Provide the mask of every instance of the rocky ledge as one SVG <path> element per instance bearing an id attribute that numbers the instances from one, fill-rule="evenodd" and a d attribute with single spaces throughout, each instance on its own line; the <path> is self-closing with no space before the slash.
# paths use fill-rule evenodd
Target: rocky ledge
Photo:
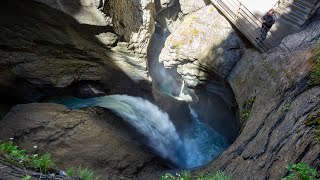
<path id="1" fill-rule="evenodd" d="M 155 175 L 154 172 L 162 171 L 168 168 L 165 161 L 157 157 L 147 148 L 139 143 L 137 139 L 141 136 L 112 113 L 106 110 L 94 108 L 89 108 L 81 110 L 67 110 L 64 106 L 55 104 L 34 103 L 34 104 L 19 105 L 14 107 L 6 117 L 0 121 L 0 135 L 1 139 L 5 139 L 14 138 L 14 141 L 20 146 L 27 149 L 28 152 L 50 152 L 54 158 L 56 165 L 61 169 L 66 169 L 72 167 L 77 167 L 81 165 L 92 169 L 104 179 L 116 179 L 120 178 L 125 179 L 140 178 L 144 179 Z M 37 149 L 32 148 L 37 145 Z"/>

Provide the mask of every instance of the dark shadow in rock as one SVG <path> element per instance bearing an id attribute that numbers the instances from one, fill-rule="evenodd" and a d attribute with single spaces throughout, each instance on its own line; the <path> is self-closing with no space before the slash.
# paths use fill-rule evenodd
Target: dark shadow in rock
<path id="1" fill-rule="evenodd" d="M 0 53 L 0 64 L 8 68 L 0 71 L 0 86 L 3 90 L 0 94 L 1 100 L 5 97 L 8 103 L 13 105 L 19 103 L 37 102 L 48 96 L 59 94 L 72 93 L 76 91 L 80 92 L 80 96 L 91 96 L 91 90 L 85 92 L 81 91 L 83 85 L 76 85 L 83 83 L 86 89 L 89 84 L 93 82 L 100 86 L 105 87 L 107 94 L 125 94 L 142 97 L 156 103 L 152 93 L 152 84 L 139 74 L 135 79 L 126 74 L 130 71 L 124 72 L 123 67 L 116 63 L 118 56 L 126 56 L 109 50 L 95 35 L 102 33 L 113 33 L 112 29 L 108 26 L 102 27 L 91 25 L 80 24 L 72 17 L 60 11 L 38 2 L 30 0 L 21 1 L 19 0 L 5 1 L 0 8 L 0 44 L 1 48 Z M 116 162 L 111 161 L 97 162 L 86 164 L 89 168 L 99 167 L 107 169 L 114 166 L 118 168 L 114 176 L 128 175 L 126 168 Z M 161 165 L 160 171 L 168 167 L 165 161 L 158 162 L 151 159 L 148 163 Z M 135 177 L 139 172 L 145 170 L 146 166 L 139 164 L 136 174 L 131 174 L 130 177 Z M 34 115 L 38 117 L 49 118 L 45 111 L 42 117 L 35 110 Z M 31 107 L 26 113 L 16 120 L 20 120 L 29 116 L 28 113 Z M 71 159 L 68 163 L 76 162 L 78 157 Z M 151 153 L 145 155 L 157 158 L 157 156 Z M 67 147 L 68 143 L 62 143 L 60 147 Z M 42 143 L 46 144 L 46 142 L 34 140 L 37 143 Z M 119 147 L 112 149 L 116 154 Z M 95 141 L 100 138 L 97 135 L 96 139 L 92 139 L 89 141 Z M 40 126 L 45 128 L 48 123 L 45 123 Z M 67 112 L 66 108 L 58 113 Z M 24 122 L 23 127 L 30 122 Z M 28 140 L 24 140 L 26 147 Z M 76 8 L 72 12 L 77 13 Z M 85 131 L 89 135 L 91 131 Z M 128 59 L 124 58 L 121 60 L 125 61 Z M 187 105 L 183 107 L 187 110 Z M 140 139 L 138 135 L 135 139 Z M 67 161 L 61 160 L 60 163 Z M 30 131 L 31 134 L 36 132 Z M 135 162 L 130 163 L 135 165 Z"/>

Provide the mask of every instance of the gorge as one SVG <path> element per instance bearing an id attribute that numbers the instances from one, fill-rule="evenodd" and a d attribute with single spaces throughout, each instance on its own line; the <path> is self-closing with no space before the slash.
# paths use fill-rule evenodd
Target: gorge
<path id="1" fill-rule="evenodd" d="M 318 76 L 310 80 L 319 59 L 320 15 L 318 10 L 314 10 L 302 30 L 285 37 L 280 45 L 261 53 L 228 21 L 210 1 L 176 0 L 143 0 L 139 1 L 115 0 L 104 1 L 92 0 L 9 0 L 0 7 L 0 99 L 0 140 L 7 141 L 12 137 L 15 144 L 31 153 L 51 153 L 58 169 L 64 170 L 70 167 L 84 166 L 94 170 L 103 179 L 158 179 L 168 172 L 174 174 L 188 169 L 193 175 L 221 170 L 234 179 L 281 179 L 289 174 L 286 166 L 291 163 L 304 162 L 319 171 L 320 146 L 317 137 L 320 125 L 307 123 L 319 119 L 320 91 Z M 6 162 L 0 153 L 0 172 L 0 179 L 22 179 L 26 173 L 33 179 L 39 179 L 33 169 L 24 171 L 22 167 L 14 167 Z M 54 179 L 62 178 L 57 173 Z"/>

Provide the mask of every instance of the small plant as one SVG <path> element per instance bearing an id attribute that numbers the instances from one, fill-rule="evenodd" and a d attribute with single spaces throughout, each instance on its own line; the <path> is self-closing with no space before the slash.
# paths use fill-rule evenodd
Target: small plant
<path id="1" fill-rule="evenodd" d="M 20 180 L 30 180 L 31 178 L 31 176 L 27 175 Z"/>
<path id="2" fill-rule="evenodd" d="M 291 106 L 289 102 L 286 102 L 284 105 L 284 107 L 282 109 L 283 112 L 289 112 L 291 110 Z"/>
<path id="3" fill-rule="evenodd" d="M 221 171 L 217 171 L 216 173 L 207 173 L 209 174 L 203 173 L 199 173 L 197 177 L 193 178 L 192 177 L 189 171 L 184 171 L 180 173 L 182 174 L 177 173 L 176 176 L 172 175 L 173 174 L 168 173 L 163 176 L 161 176 L 160 180 L 190 180 L 194 179 L 199 180 L 231 180 L 231 177 L 226 175 Z"/>
<path id="4" fill-rule="evenodd" d="M 316 137 L 319 142 L 320 140 L 320 111 L 318 111 L 316 112 L 308 115 L 305 123 L 306 125 L 312 127 L 310 126 L 314 126 L 316 128 L 315 133 L 314 131 Z"/>
<path id="5" fill-rule="evenodd" d="M 291 164 L 287 166 L 287 168 L 290 173 L 289 175 L 283 178 L 283 180 L 297 179 L 300 180 L 315 180 L 317 177 L 317 173 L 316 169 L 312 168 L 304 163 L 302 162 L 301 162 L 297 164 Z"/>
<path id="6" fill-rule="evenodd" d="M 69 168 L 68 168 L 66 172 L 66 173 L 69 177 L 73 177 L 75 174 L 75 168 L 73 167 Z"/>
<path id="7" fill-rule="evenodd" d="M 27 152 L 24 150 L 20 150 L 19 151 L 18 146 L 14 146 L 12 141 L 7 141 L 9 142 L 5 142 L 0 145 L 0 151 L 5 154 L 9 156 L 8 158 L 7 156 L 7 159 L 11 158 L 19 160 L 19 161 L 28 159 L 28 155 L 24 152 Z"/>
<path id="8" fill-rule="evenodd" d="M 320 85 L 320 41 L 316 47 L 313 52 L 313 56 L 310 60 L 313 65 L 313 69 L 312 69 L 310 74 L 308 78 L 308 84 L 311 86 Z"/>
<path id="9" fill-rule="evenodd" d="M 39 169 L 41 173 L 47 173 L 48 171 L 49 170 L 53 168 L 54 166 L 54 164 L 51 158 L 51 155 L 49 154 L 45 154 L 41 156 L 40 156 L 36 154 L 32 156 L 32 163 L 35 167 Z"/>
<path id="10" fill-rule="evenodd" d="M 81 179 L 86 180 L 97 180 L 100 178 L 98 177 L 93 177 L 95 176 L 93 171 L 88 169 L 89 168 L 83 168 L 80 166 L 79 166 L 76 171 L 74 167 L 72 167 L 68 169 L 67 170 L 66 174 L 70 177 L 79 176 Z"/>
<path id="11" fill-rule="evenodd" d="M 18 146 L 14 146 L 12 141 L 7 141 L 9 142 L 5 142 L 0 145 L 0 149 L 3 153 L 8 154 L 9 154 L 14 151 L 18 149 Z"/>
<path id="12" fill-rule="evenodd" d="M 244 124 L 248 119 L 251 113 L 251 110 L 255 101 L 256 97 L 255 96 L 245 101 L 243 105 L 243 111 L 241 115 L 241 119 L 243 123 Z"/>
<path id="13" fill-rule="evenodd" d="M 40 154 L 27 155 L 25 149 L 21 150 L 20 151 L 19 147 L 14 145 L 12 141 L 4 142 L 0 140 L 0 155 L 2 155 L 5 157 L 5 161 L 15 166 L 20 167 L 25 169 L 25 166 L 35 168 L 40 170 L 40 172 L 45 174 L 47 173 L 54 168 L 55 165 L 54 165 L 51 154 L 38 155 Z M 88 168 L 82 168 L 80 165 L 76 172 L 75 168 L 69 168 L 67 171 L 67 175 L 71 177 L 73 177 L 77 172 L 77 174 L 81 179 L 86 180 L 98 180 L 98 177 L 93 177 L 95 176 L 92 170 L 86 169 Z M 31 179 L 31 176 L 27 175 L 21 180 L 27 180 Z M 35 149 L 38 146 L 34 146 Z"/>
<path id="14" fill-rule="evenodd" d="M 93 171 L 88 169 L 88 168 L 83 169 L 81 166 L 79 166 L 77 172 L 78 172 L 78 176 L 82 179 L 87 180 L 98 180 L 99 178 L 100 177 L 95 177 L 94 179 L 94 173 Z"/>

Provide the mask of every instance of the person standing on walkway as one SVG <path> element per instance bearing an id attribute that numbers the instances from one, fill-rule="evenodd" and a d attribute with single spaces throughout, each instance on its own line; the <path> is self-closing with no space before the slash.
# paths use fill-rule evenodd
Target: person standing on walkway
<path id="1" fill-rule="evenodd" d="M 260 39 L 259 43 L 265 42 L 263 41 L 266 39 L 268 31 L 270 30 L 272 26 L 275 22 L 276 21 L 276 17 L 275 13 L 273 9 L 270 9 L 261 19 L 262 23 L 261 32 L 260 30 L 261 35 L 260 33 L 260 38 L 255 38 L 257 39 L 257 41 Z"/>

